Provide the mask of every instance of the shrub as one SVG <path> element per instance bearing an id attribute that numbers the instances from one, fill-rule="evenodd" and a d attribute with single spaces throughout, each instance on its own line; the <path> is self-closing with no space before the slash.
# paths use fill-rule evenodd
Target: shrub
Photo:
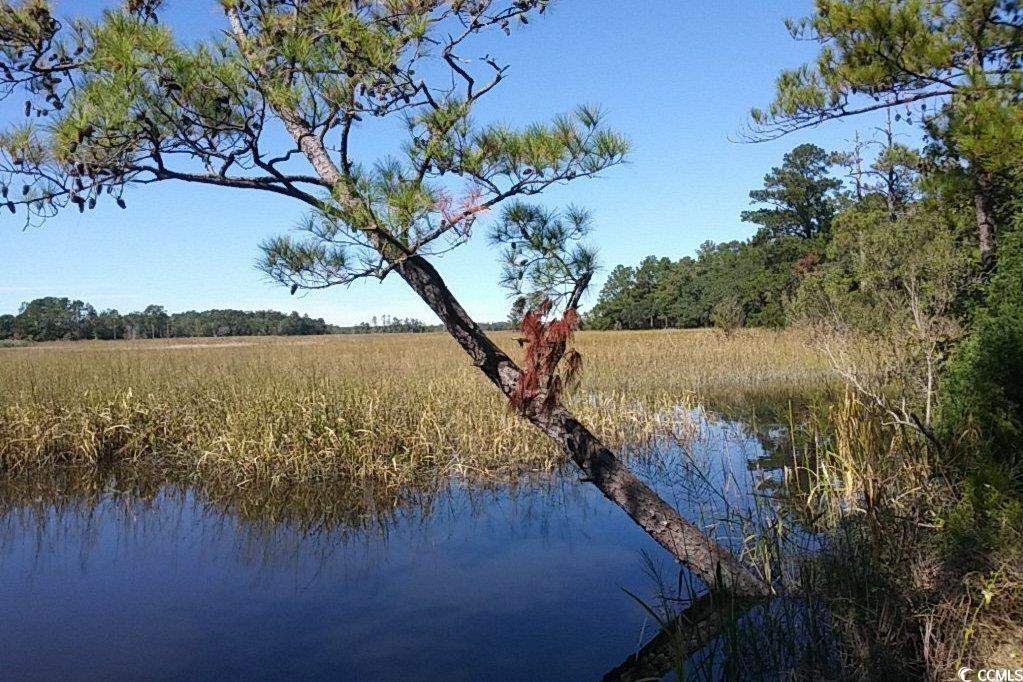
<path id="1" fill-rule="evenodd" d="M 986 452 L 1009 464 L 1023 463 L 1023 446 L 1020 441 L 1023 431 L 1023 213 L 1016 217 L 1014 228 L 1003 236 L 999 250 L 999 270 L 987 283 L 984 303 L 977 311 L 971 335 L 955 350 L 949 369 L 943 404 L 943 425 L 947 433 L 954 434 L 969 431 L 979 435 Z"/>

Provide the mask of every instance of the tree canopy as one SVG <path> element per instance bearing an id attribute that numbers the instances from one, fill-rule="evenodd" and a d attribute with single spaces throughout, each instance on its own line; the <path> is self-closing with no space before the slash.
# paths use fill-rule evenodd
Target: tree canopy
<path id="1" fill-rule="evenodd" d="M 892 108 L 897 119 L 920 123 L 935 142 L 930 155 L 950 177 L 963 176 L 974 201 L 978 249 L 986 270 L 993 270 L 996 260 L 995 245 L 998 225 L 1007 219 L 998 191 L 1008 175 L 1018 171 L 1023 152 L 1023 109 L 1019 105 L 1023 84 L 1023 13 L 1017 0 L 907 0 L 815 0 L 813 15 L 787 23 L 794 38 L 820 44 L 817 60 L 778 75 L 775 100 L 765 109 L 752 109 L 749 139 L 769 139 L 831 120 Z"/>
<path id="2" fill-rule="evenodd" d="M 829 155 L 821 148 L 812 144 L 802 144 L 785 154 L 782 166 L 773 168 L 764 178 L 764 188 L 749 192 L 754 203 L 768 204 L 772 208 L 762 208 L 741 213 L 741 220 L 761 225 L 758 238 L 767 239 L 789 235 L 810 239 L 829 230 L 831 222 L 838 207 L 837 192 L 842 186 L 841 181 L 829 175 Z"/>
<path id="3" fill-rule="evenodd" d="M 936 118 L 963 119 L 986 108 L 989 99 L 1016 98 L 1023 85 L 1020 69 L 1023 47 L 1023 15 L 1016 0 L 954 0 L 946 3 L 929 0 L 815 0 L 813 15 L 786 23 L 794 38 L 820 43 L 821 49 L 815 62 L 779 74 L 776 99 L 765 109 L 753 109 L 751 134 L 760 137 L 772 137 L 833 119 L 891 107 L 904 107 L 899 116 L 937 123 Z M 1009 128 L 1000 130 L 989 121 L 972 120 L 970 132 L 984 135 L 1009 134 L 1019 142 L 1018 120 Z M 977 160 L 1004 156 L 1005 149 L 990 149 L 990 154 L 970 154 Z"/>

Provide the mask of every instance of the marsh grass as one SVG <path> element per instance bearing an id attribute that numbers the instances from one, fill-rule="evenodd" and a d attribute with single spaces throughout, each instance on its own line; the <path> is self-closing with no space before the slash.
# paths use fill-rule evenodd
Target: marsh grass
<path id="1" fill-rule="evenodd" d="M 115 463 L 156 472 L 176 481 L 267 488 L 314 482 L 344 481 L 351 487 L 394 490 L 429 479 L 454 476 L 477 481 L 490 481 L 530 472 L 550 472 L 563 464 L 562 455 L 506 408 L 503 399 L 445 334 L 422 334 L 180 342 L 78 342 L 3 350 L 0 357 L 0 470 L 9 475 L 61 466 L 108 467 Z M 688 413 L 678 408 L 700 398 L 734 400 L 744 394 L 795 392 L 830 376 L 822 360 L 797 335 L 777 332 L 746 332 L 725 338 L 712 332 L 581 333 L 578 343 L 585 359 L 583 385 L 571 399 L 573 409 L 613 447 L 638 449 L 655 437 L 681 437 L 690 426 Z M 497 341 L 517 355 L 512 334 L 497 334 Z"/>
<path id="2" fill-rule="evenodd" d="M 775 409 L 772 428 L 759 429 L 748 413 L 744 422 L 765 448 L 762 457 L 752 460 L 747 488 L 770 493 L 766 499 L 754 492 L 747 508 L 727 508 L 726 519 L 748 539 L 742 552 L 748 562 L 774 581 L 784 596 L 757 604 L 735 604 L 725 595 L 707 608 L 703 603 L 712 596 L 682 572 L 674 582 L 662 572 L 651 571 L 657 597 L 642 603 L 662 633 L 623 665 L 614 679 L 647 679 L 673 669 L 679 679 L 766 678 L 784 670 L 788 679 L 952 679 L 961 666 L 1018 669 L 1023 659 L 1023 507 L 1006 489 L 1012 472 L 976 470 L 964 479 L 958 469 L 969 456 L 958 443 L 939 453 L 918 433 L 892 424 L 850 392 L 840 390 L 781 419 Z M 712 479 L 709 461 L 692 461 L 686 476 L 695 481 Z M 765 478 L 757 469 L 781 472 Z M 704 485 L 709 492 L 722 486 Z"/>
<path id="3" fill-rule="evenodd" d="M 965 478 L 961 469 L 973 445 L 965 441 L 950 444 L 937 453 L 919 433 L 890 423 L 848 391 L 804 425 L 803 450 L 796 450 L 786 477 L 788 494 L 775 497 L 797 512 L 807 526 L 821 531 L 822 547 L 800 576 L 800 590 L 826 602 L 836 631 L 841 633 L 845 676 L 884 679 L 950 679 L 961 666 L 1017 669 L 1023 660 L 1023 507 L 1005 489 L 1013 474 L 973 469 Z"/>

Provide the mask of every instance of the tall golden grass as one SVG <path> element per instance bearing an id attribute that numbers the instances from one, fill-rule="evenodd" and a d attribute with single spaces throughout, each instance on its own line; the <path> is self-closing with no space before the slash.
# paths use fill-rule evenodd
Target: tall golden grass
<path id="1" fill-rule="evenodd" d="M 58 343 L 0 350 L 0 470 L 12 474 L 47 470 L 59 465 L 104 466 L 129 463 L 182 483 L 216 480 L 240 487 L 338 481 L 393 489 L 431 476 L 491 479 L 525 471 L 548 471 L 562 464 L 561 454 L 507 409 L 503 399 L 445 334 L 171 341 Z M 580 418 L 616 448 L 634 446 L 663 435 L 682 436 L 691 425 L 685 407 L 697 401 L 734 400 L 747 396 L 804 392 L 831 379 L 826 363 L 796 332 L 747 331 L 728 337 L 709 330 L 650 332 L 582 332 L 577 341 L 585 361 L 582 385 L 569 400 Z M 512 333 L 494 335 L 511 354 L 519 353 Z"/>
<path id="2" fill-rule="evenodd" d="M 203 498 L 242 517 L 314 527 L 357 528 L 387 521 L 388 513 L 403 508 L 424 509 L 452 476 L 482 483 L 550 472 L 564 464 L 563 455 L 506 408 L 506 403 L 446 334 L 169 341 L 59 343 L 0 349 L 0 498 L 28 508 L 88 507 L 112 488 L 147 501 L 161 491 L 197 488 Z M 827 550 L 797 583 L 808 594 L 818 594 L 830 605 L 832 622 L 842 633 L 849 670 L 861 670 L 856 651 L 898 650 L 910 669 L 942 675 L 997 648 L 1007 632 L 1018 641 L 1013 606 L 992 610 L 990 593 L 1002 597 L 1019 590 L 1018 573 L 1005 572 L 1004 563 L 947 587 L 929 533 L 960 491 L 942 481 L 925 448 L 886 425 L 850 392 L 838 392 L 799 420 L 788 415 L 791 456 L 773 453 L 788 466 L 786 484 L 775 495 L 807 528 L 828 532 Z M 581 332 L 576 341 L 585 361 L 581 386 L 569 399 L 572 409 L 614 449 L 642 452 L 656 440 L 683 441 L 700 432 L 693 406 L 749 417 L 769 404 L 777 411 L 766 421 L 781 421 L 790 401 L 839 386 L 828 362 L 799 331 L 742 330 L 731 335 L 699 331 Z M 514 356 L 520 354 L 511 332 L 493 337 Z M 765 545 L 765 565 L 783 552 Z M 886 585 L 884 599 L 877 598 L 877 585 Z"/>

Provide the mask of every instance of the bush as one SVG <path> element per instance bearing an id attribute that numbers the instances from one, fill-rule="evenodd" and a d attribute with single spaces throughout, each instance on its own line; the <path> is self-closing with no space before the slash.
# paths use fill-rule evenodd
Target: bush
<path id="1" fill-rule="evenodd" d="M 999 270 L 987 284 L 984 303 L 977 312 L 971 334 L 957 349 L 950 364 L 944 399 L 943 422 L 946 432 L 950 434 L 972 431 L 981 437 L 986 452 L 1011 465 L 1023 463 L 1023 446 L 1020 441 L 1023 431 L 1023 213 L 1016 218 L 1014 229 L 1003 236 L 999 249 Z"/>

